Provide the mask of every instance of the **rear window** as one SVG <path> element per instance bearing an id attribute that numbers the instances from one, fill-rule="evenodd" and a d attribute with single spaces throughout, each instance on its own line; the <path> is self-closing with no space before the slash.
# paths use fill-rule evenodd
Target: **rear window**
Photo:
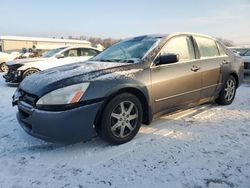
<path id="1" fill-rule="evenodd" d="M 246 56 L 250 56 L 250 50 L 249 50 L 243 55 Z"/>
<path id="2" fill-rule="evenodd" d="M 219 56 L 219 52 L 215 41 L 211 39 L 203 37 L 195 37 L 195 39 L 198 45 L 200 53 L 201 58 L 206 58 Z"/>

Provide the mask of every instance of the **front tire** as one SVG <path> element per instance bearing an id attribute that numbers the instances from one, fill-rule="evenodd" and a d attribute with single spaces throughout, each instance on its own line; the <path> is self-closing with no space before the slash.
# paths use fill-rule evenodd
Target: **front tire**
<path id="1" fill-rule="evenodd" d="M 108 142 L 115 145 L 122 144 L 128 142 L 134 138 L 138 132 L 140 128 L 142 121 L 142 112 L 143 112 L 141 103 L 137 97 L 131 94 L 127 93 L 123 93 L 115 97 L 108 103 L 104 109 L 101 119 L 101 124 L 98 128 L 98 132 L 101 137 Z"/>
<path id="2" fill-rule="evenodd" d="M 8 72 L 8 67 L 6 63 L 1 63 L 0 66 L 0 71 L 3 72 Z"/>
<path id="3" fill-rule="evenodd" d="M 40 71 L 36 69 L 29 69 L 27 70 L 23 73 L 22 80 L 27 77 Z"/>
<path id="4" fill-rule="evenodd" d="M 220 105 L 230 105 L 233 101 L 235 97 L 236 93 L 237 85 L 235 78 L 233 76 L 229 76 L 229 77 L 223 86 L 219 96 L 216 100 L 216 104 L 217 103 Z"/>

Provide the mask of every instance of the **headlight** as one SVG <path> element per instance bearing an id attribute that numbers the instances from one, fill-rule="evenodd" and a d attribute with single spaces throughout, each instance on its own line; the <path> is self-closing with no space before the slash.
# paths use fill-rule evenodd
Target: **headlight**
<path id="1" fill-rule="evenodd" d="M 22 73 L 22 71 L 18 70 L 14 73 L 15 77 L 20 77 Z"/>
<path id="2" fill-rule="evenodd" d="M 37 105 L 56 105 L 73 104 L 79 102 L 79 101 L 84 94 L 87 89 L 89 85 L 89 83 L 80 83 L 82 84 L 78 84 L 69 86 L 52 91 L 49 93 L 45 95 L 38 100 Z"/>

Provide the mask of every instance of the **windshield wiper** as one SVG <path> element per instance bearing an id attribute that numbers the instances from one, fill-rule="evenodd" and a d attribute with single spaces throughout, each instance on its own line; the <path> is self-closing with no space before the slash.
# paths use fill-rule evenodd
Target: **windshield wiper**
<path id="1" fill-rule="evenodd" d="M 93 61 L 97 61 L 106 62 L 119 62 L 123 60 L 117 59 L 95 59 L 97 60 L 93 59 Z"/>
<path id="2" fill-rule="evenodd" d="M 93 61 L 108 62 L 119 62 L 130 63 L 134 63 L 140 60 L 139 58 L 133 58 L 129 59 L 101 59 L 91 60 Z"/>
<path id="3" fill-rule="evenodd" d="M 142 59 L 136 58 L 132 58 L 130 59 L 126 59 L 121 61 L 128 63 L 134 63 L 140 61 Z"/>

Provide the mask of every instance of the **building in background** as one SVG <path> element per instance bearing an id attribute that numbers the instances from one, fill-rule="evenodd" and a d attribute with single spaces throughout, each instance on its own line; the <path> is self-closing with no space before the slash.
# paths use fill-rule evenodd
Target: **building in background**
<path id="1" fill-rule="evenodd" d="M 20 51 L 24 49 L 30 49 L 49 50 L 54 49 L 60 47 L 66 46 L 79 45 L 89 47 L 92 45 L 89 41 L 83 40 L 62 39 L 46 38 L 30 37 L 10 36 L 0 36 L 0 51 L 7 52 Z"/>

